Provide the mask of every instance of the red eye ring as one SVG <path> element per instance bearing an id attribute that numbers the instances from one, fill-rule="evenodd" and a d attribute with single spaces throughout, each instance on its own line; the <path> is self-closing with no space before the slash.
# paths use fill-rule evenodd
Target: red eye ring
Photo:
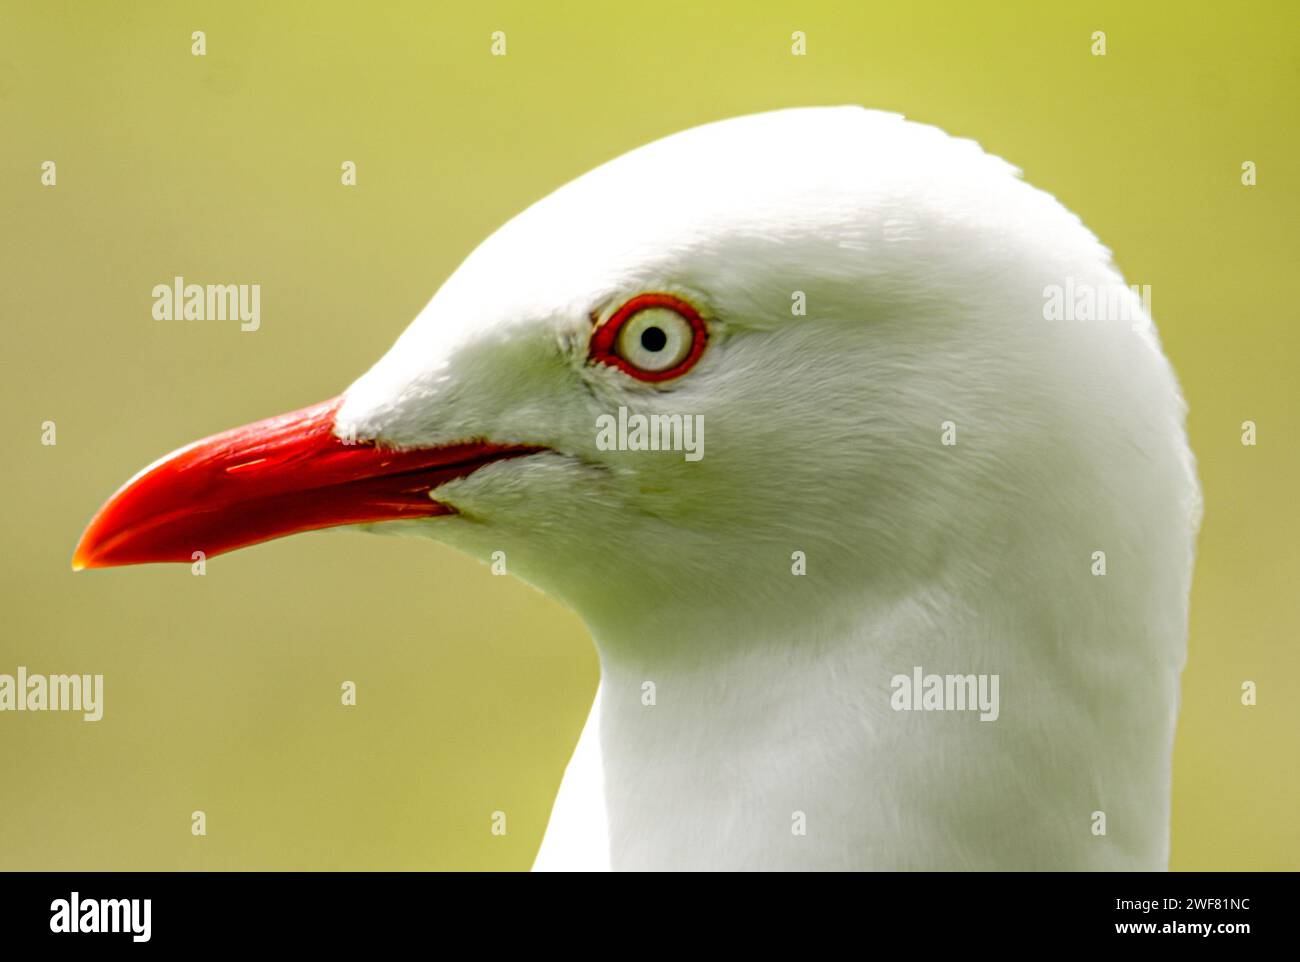
<path id="1" fill-rule="evenodd" d="M 611 365 L 639 380 L 649 382 L 661 382 L 681 376 L 693 367 L 702 355 L 707 343 L 708 329 L 698 310 L 691 304 L 673 295 L 659 292 L 638 294 L 627 301 L 603 324 L 596 329 L 590 340 L 589 357 L 591 361 Z M 693 332 L 691 347 L 683 360 L 672 367 L 661 371 L 646 370 L 630 363 L 617 352 L 616 347 L 619 333 L 624 324 L 641 312 L 651 308 L 664 308 L 672 311 L 687 321 Z"/>

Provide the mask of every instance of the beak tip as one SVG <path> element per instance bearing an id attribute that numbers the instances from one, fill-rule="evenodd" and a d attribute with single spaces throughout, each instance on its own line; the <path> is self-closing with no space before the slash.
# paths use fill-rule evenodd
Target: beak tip
<path id="1" fill-rule="evenodd" d="M 103 567 L 96 550 L 98 546 L 90 536 L 91 532 L 89 526 L 79 540 L 74 551 L 70 564 L 71 570 L 76 572 L 92 568 Z"/>

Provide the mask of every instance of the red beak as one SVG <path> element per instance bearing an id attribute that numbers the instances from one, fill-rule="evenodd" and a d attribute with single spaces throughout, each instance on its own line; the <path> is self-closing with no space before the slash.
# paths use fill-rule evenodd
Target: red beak
<path id="1" fill-rule="evenodd" d="M 539 448 L 474 442 L 410 450 L 383 449 L 370 442 L 346 442 L 333 434 L 334 420 L 342 399 L 336 399 L 214 435 L 173 452 L 128 481 L 96 514 L 82 536 L 73 557 L 73 570 L 153 562 L 191 562 L 199 550 L 207 557 L 295 533 L 337 526 L 452 514 L 455 510 L 430 498 L 431 490 L 497 460 L 536 452 Z"/>

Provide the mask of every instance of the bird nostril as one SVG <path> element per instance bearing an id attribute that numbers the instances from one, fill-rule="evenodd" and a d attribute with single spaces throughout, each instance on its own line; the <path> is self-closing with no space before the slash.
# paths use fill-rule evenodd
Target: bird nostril
<path id="1" fill-rule="evenodd" d="M 667 342 L 667 335 L 660 327 L 648 327 L 642 333 L 640 338 L 642 347 L 649 351 L 657 352 L 663 349 Z"/>

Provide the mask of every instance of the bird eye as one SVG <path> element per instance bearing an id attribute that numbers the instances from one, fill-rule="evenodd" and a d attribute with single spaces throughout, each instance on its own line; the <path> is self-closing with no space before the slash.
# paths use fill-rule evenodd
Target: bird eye
<path id="1" fill-rule="evenodd" d="M 662 293 L 646 293 L 634 297 L 622 305 L 592 336 L 590 354 L 591 360 L 612 365 L 641 380 L 660 381 L 678 377 L 690 369 L 702 354 L 707 338 L 707 327 L 695 308 L 678 297 Z"/>

